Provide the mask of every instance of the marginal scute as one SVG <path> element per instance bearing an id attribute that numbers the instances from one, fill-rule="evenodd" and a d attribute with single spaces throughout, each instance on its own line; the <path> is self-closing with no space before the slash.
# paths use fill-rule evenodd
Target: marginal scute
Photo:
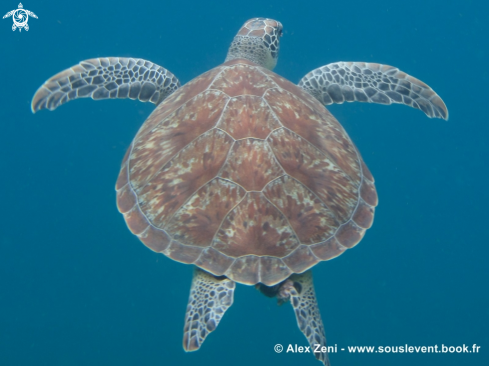
<path id="1" fill-rule="evenodd" d="M 367 203 L 372 206 L 377 206 L 378 202 L 378 199 L 376 190 L 374 184 L 365 179 L 364 179 L 361 186 L 360 193 L 362 199 Z"/>
<path id="2" fill-rule="evenodd" d="M 373 223 L 374 213 L 375 212 L 374 207 L 366 203 L 360 198 L 356 211 L 353 215 L 352 220 L 360 227 L 365 229 L 369 229 Z"/>
<path id="3" fill-rule="evenodd" d="M 289 276 L 292 272 L 284 263 L 280 258 L 266 256 L 264 257 L 260 257 L 260 282 L 268 286 L 272 286 L 282 281 Z"/>
<path id="4" fill-rule="evenodd" d="M 132 190 L 131 189 L 130 184 L 126 184 L 123 188 L 117 191 L 117 204 L 119 212 L 124 214 L 131 210 L 136 204 L 136 198 Z"/>
<path id="5" fill-rule="evenodd" d="M 243 200 L 228 214 L 216 236 L 212 246 L 217 250 L 226 255 L 236 258 L 243 256 L 252 254 L 260 256 L 270 256 L 281 257 L 285 256 L 297 247 L 299 244 L 298 240 L 283 214 L 276 208 L 259 192 L 248 192 Z"/>
<path id="6" fill-rule="evenodd" d="M 316 244 L 310 246 L 311 251 L 315 256 L 324 261 L 332 259 L 342 254 L 347 249 L 344 245 L 339 244 L 335 237 L 332 237 L 327 240 L 321 243 Z"/>
<path id="7" fill-rule="evenodd" d="M 309 247 L 305 245 L 302 245 L 289 255 L 283 258 L 283 262 L 295 273 L 301 273 L 305 271 L 315 265 L 319 260 L 311 251 Z"/>
<path id="8" fill-rule="evenodd" d="M 129 159 L 130 153 L 132 149 L 132 142 L 131 144 L 128 148 L 121 163 L 121 171 L 125 169 L 127 169 L 127 163 Z M 116 184 L 116 189 L 118 189 L 126 184 L 127 183 L 123 182 L 119 183 L 119 179 L 121 178 L 119 175 L 117 185 Z"/>
<path id="9" fill-rule="evenodd" d="M 120 190 L 123 187 L 128 184 L 128 176 L 127 163 L 123 161 L 116 184 L 116 190 Z M 128 155 L 128 153 L 125 154 Z"/>
<path id="10" fill-rule="evenodd" d="M 135 235 L 137 235 L 144 231 L 149 225 L 146 219 L 140 211 L 137 205 L 128 212 L 123 215 L 129 228 L 131 232 Z"/>
<path id="11" fill-rule="evenodd" d="M 241 95 L 254 95 L 259 97 L 263 96 L 264 92 L 269 89 L 277 86 L 266 77 L 266 76 L 259 72 L 255 66 L 253 66 L 242 64 L 238 64 L 232 66 L 226 67 L 215 79 L 209 88 L 220 90 L 232 97 L 235 97 Z"/>
<path id="12" fill-rule="evenodd" d="M 182 244 L 175 240 L 172 240 L 169 246 L 165 250 L 165 255 L 174 260 L 180 262 L 188 264 L 193 263 L 198 258 L 202 251 L 202 248 L 191 246 L 186 246 Z"/>
<path id="13" fill-rule="evenodd" d="M 217 178 L 215 178 L 199 189 L 175 214 L 167 226 L 167 230 L 175 239 L 184 244 L 203 247 L 209 246 L 221 223 L 224 218 L 228 213 L 245 195 L 245 190 L 234 183 Z"/>
<path id="14" fill-rule="evenodd" d="M 353 247 L 358 244 L 365 234 L 366 230 L 358 226 L 351 220 L 345 224 L 341 226 L 336 234 L 336 238 L 340 244 L 344 246 L 349 249 Z"/>
<path id="15" fill-rule="evenodd" d="M 220 174 L 220 177 L 234 181 L 248 191 L 258 191 L 262 190 L 264 186 L 274 179 L 284 174 L 283 170 L 275 160 L 272 152 L 268 145 L 265 141 L 251 138 L 236 141 Z"/>
<path id="16" fill-rule="evenodd" d="M 234 262 L 234 258 L 228 257 L 211 247 L 208 247 L 202 251 L 200 257 L 196 260 L 194 264 L 201 268 L 206 270 L 212 273 L 217 276 L 220 276 L 224 274 Z"/>
<path id="17" fill-rule="evenodd" d="M 370 171 L 362 159 L 361 166 L 362 164 L 362 169 L 363 177 L 370 181 L 372 183 L 374 183 L 375 180 Z"/>
<path id="18" fill-rule="evenodd" d="M 224 274 L 233 281 L 245 284 L 253 285 L 261 281 L 259 276 L 260 270 L 260 258 L 254 255 L 248 255 L 236 259 L 229 269 Z"/>
<path id="19" fill-rule="evenodd" d="M 159 253 L 163 252 L 167 248 L 170 243 L 171 239 L 164 230 L 157 229 L 150 225 L 147 229 L 138 235 L 139 239 L 149 248 L 154 251 Z"/>

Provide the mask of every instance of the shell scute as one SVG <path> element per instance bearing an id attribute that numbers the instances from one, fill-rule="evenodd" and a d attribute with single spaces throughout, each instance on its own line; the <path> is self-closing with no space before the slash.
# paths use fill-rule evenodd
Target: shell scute
<path id="1" fill-rule="evenodd" d="M 213 129 L 195 140 L 184 148 L 171 160 L 144 186 L 136 189 L 141 209 L 145 212 L 148 218 L 155 226 L 163 228 L 174 213 L 202 186 L 215 177 L 225 161 L 228 152 L 232 145 L 233 141 L 228 135 L 219 130 Z"/>
<path id="2" fill-rule="evenodd" d="M 310 246 L 311 251 L 315 256 L 324 261 L 332 259 L 342 254 L 347 248 L 338 242 L 335 236 L 334 236 L 323 242 Z"/>
<path id="3" fill-rule="evenodd" d="M 130 152 L 132 149 L 132 143 L 131 146 L 127 149 L 123 160 L 121 164 L 121 168 L 120 171 L 117 181 L 116 186 L 116 190 L 119 190 L 127 184 L 128 184 L 128 181 L 127 162 L 129 158 Z"/>
<path id="4" fill-rule="evenodd" d="M 123 213 L 123 214 L 128 212 L 129 211 L 136 205 L 137 201 L 136 202 L 136 197 L 131 189 L 130 185 L 127 183 L 124 187 L 117 191 L 117 205 L 119 212 Z"/>
<path id="5" fill-rule="evenodd" d="M 347 248 L 351 248 L 358 244 L 363 237 L 366 231 L 365 229 L 361 228 L 352 221 L 349 221 L 341 226 L 336 234 L 336 238 L 340 244 Z"/>
<path id="6" fill-rule="evenodd" d="M 128 227 L 133 234 L 137 235 L 143 232 L 149 225 L 148 221 L 146 219 L 139 209 L 139 208 L 136 204 L 131 210 L 124 214 L 125 219 Z"/>
<path id="7" fill-rule="evenodd" d="M 167 248 L 170 243 L 171 239 L 164 230 L 157 229 L 150 225 L 147 229 L 138 235 L 139 238 L 147 247 L 156 252 L 163 252 Z"/>
<path id="8" fill-rule="evenodd" d="M 231 151 L 226 164 L 220 173 L 220 177 L 234 181 L 248 191 L 261 191 L 265 185 L 274 179 L 284 174 L 283 170 L 273 157 L 273 153 L 264 140 L 249 138 L 236 141 Z"/>
<path id="9" fill-rule="evenodd" d="M 285 215 L 301 242 L 305 244 L 311 244 L 320 242 L 334 235 L 336 228 L 339 224 L 334 215 L 320 199 L 301 183 L 287 175 L 274 181 L 268 185 L 264 191 L 265 196 Z"/>
<path id="10" fill-rule="evenodd" d="M 178 210 L 169 223 L 166 230 L 177 240 L 185 244 L 203 247 L 208 247 L 211 243 L 215 234 L 224 218 L 245 195 L 245 190 L 239 186 L 231 182 L 219 178 L 215 178 L 202 187 Z"/>
<path id="11" fill-rule="evenodd" d="M 135 139 L 140 139 L 150 131 L 158 124 L 176 110 L 193 98 L 206 90 L 212 81 L 221 70 L 221 68 L 217 67 L 199 76 L 183 86 L 176 92 L 172 94 L 152 112 L 139 131 Z"/>
<path id="12" fill-rule="evenodd" d="M 336 217 L 340 222 L 345 222 L 351 215 L 356 205 L 358 198 L 358 191 L 357 182 L 353 181 L 340 169 L 330 160 L 328 156 L 319 151 L 306 140 L 286 129 L 278 129 L 271 134 L 268 140 L 277 159 L 287 173 L 315 193 Z"/>
<path id="13" fill-rule="evenodd" d="M 261 264 L 260 257 L 253 255 L 248 255 L 236 259 L 230 267 L 225 273 L 226 276 L 234 281 L 247 284 L 255 284 L 261 281 L 260 274 L 260 270 Z"/>
<path id="14" fill-rule="evenodd" d="M 211 247 L 226 255 L 236 258 L 247 255 L 270 256 L 282 257 L 288 254 L 299 245 L 298 240 L 283 214 L 266 199 L 262 193 L 258 192 L 248 192 L 245 197 L 227 216 L 221 226 Z"/>
<path id="15" fill-rule="evenodd" d="M 272 257 L 260 257 L 260 282 L 266 285 L 270 286 L 275 284 L 283 279 L 288 277 L 292 272 L 288 266 L 280 258 Z"/>
<path id="16" fill-rule="evenodd" d="M 222 129 L 229 133 L 236 140 L 250 137 L 262 139 L 266 138 L 270 132 L 280 126 L 279 122 L 275 119 L 267 103 L 260 97 L 248 95 L 243 95 L 231 98 L 217 127 Z"/>
<path id="17" fill-rule="evenodd" d="M 355 212 L 352 217 L 352 220 L 360 227 L 366 229 L 370 228 L 373 222 L 374 214 L 374 207 L 368 204 L 364 201 L 360 199 L 357 207 Z"/>
<path id="18" fill-rule="evenodd" d="M 272 89 L 267 91 L 264 97 L 268 102 L 279 120 L 287 128 L 303 138 L 327 155 L 330 160 L 350 177 L 354 180 L 359 180 L 361 175 L 361 170 L 356 151 L 345 131 L 332 115 L 323 107 L 320 111 L 312 105 L 307 103 L 308 99 L 303 99 L 294 94 L 282 89 Z"/>
<path id="19" fill-rule="evenodd" d="M 169 246 L 164 250 L 164 254 L 170 258 L 176 261 L 188 264 L 193 263 L 200 255 L 203 249 L 198 247 L 190 246 L 186 246 L 176 240 L 172 240 Z"/>
<path id="20" fill-rule="evenodd" d="M 214 127 L 221 115 L 228 98 L 225 94 L 217 91 L 206 91 L 187 102 L 166 118 L 162 120 L 150 131 L 143 137 L 136 138 L 131 152 L 130 171 L 132 184 L 136 189 L 151 180 L 163 167 L 171 159 L 180 151 L 194 140 Z"/>
<path id="21" fill-rule="evenodd" d="M 210 272 L 217 276 L 225 275 L 224 274 L 234 262 L 234 258 L 229 257 L 225 255 L 211 247 L 207 247 L 207 248 L 203 250 L 200 256 L 194 264 L 205 270 Z"/>
<path id="22" fill-rule="evenodd" d="M 241 95 L 252 95 L 262 97 L 266 90 L 277 86 L 267 76 L 260 72 L 257 72 L 256 66 L 241 64 L 237 64 L 226 68 L 218 75 L 210 86 L 210 88 L 220 90 L 232 97 L 235 97 Z"/>
<path id="23" fill-rule="evenodd" d="M 378 202 L 378 199 L 376 190 L 374 184 L 366 179 L 364 179 L 361 186 L 360 190 L 362 199 L 367 203 L 372 206 L 377 206 Z"/>
<path id="24" fill-rule="evenodd" d="M 305 271 L 313 266 L 319 262 L 319 258 L 315 256 L 308 246 L 302 245 L 293 252 L 288 256 L 283 258 L 283 262 L 290 268 L 292 272 L 297 273 L 301 273 Z"/>

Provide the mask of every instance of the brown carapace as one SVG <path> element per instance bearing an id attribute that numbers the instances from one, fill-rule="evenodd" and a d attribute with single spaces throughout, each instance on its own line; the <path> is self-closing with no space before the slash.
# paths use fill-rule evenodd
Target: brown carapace
<path id="1" fill-rule="evenodd" d="M 270 71 L 245 60 L 229 61 L 195 79 L 175 92 L 151 114 L 136 136 L 125 157 L 117 184 L 118 209 L 123 213 L 130 230 L 150 248 L 180 262 L 191 263 L 217 276 L 223 275 L 239 283 L 273 285 L 284 280 L 293 273 L 301 273 L 320 261 L 334 258 L 358 243 L 372 223 L 377 197 L 372 177 L 355 146 L 337 120 L 313 97 L 302 89 Z"/>

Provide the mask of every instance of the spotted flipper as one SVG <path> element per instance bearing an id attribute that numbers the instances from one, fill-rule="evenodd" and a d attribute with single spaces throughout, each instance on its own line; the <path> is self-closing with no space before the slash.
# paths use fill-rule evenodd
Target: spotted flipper
<path id="1" fill-rule="evenodd" d="M 122 99 L 126 98 L 135 99 L 145 102 L 149 101 L 155 104 L 159 103 L 181 86 L 180 82 L 173 74 L 164 68 L 146 60 L 130 58 L 109 57 L 103 58 L 89 59 L 59 73 L 47 80 L 37 91 L 32 100 L 31 107 L 33 113 L 43 109 L 53 110 L 71 100 L 90 97 L 95 100 L 104 99 Z"/>
<path id="2" fill-rule="evenodd" d="M 295 312 L 298 325 L 300 329 L 306 337 L 311 347 L 311 352 L 314 352 L 317 344 L 321 347 L 326 347 L 326 339 L 323 325 L 316 298 L 311 271 L 310 270 L 304 273 L 291 275 L 287 281 L 281 286 L 279 296 L 278 294 L 279 301 L 289 299 Z M 330 365 L 327 352 L 318 352 L 313 355 L 326 366 Z"/>
<path id="3" fill-rule="evenodd" d="M 233 300 L 235 287 L 235 282 L 223 276 L 217 277 L 196 267 L 193 279 L 185 319 L 183 343 L 183 347 L 186 352 L 196 351 L 200 348 L 208 334 L 216 329 L 222 317 L 228 308 L 233 304 Z"/>
<path id="4" fill-rule="evenodd" d="M 448 110 L 441 98 L 427 85 L 421 81 L 391 66 L 373 63 L 355 62 L 337 62 L 315 69 L 302 78 L 298 85 L 308 92 L 325 105 L 336 103 L 351 102 L 355 101 L 385 104 L 400 103 L 421 110 L 430 118 L 437 118 L 448 119 Z"/>

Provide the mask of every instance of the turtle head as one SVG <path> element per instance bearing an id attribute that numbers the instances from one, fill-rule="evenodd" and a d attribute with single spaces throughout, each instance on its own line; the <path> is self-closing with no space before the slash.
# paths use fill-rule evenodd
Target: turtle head
<path id="1" fill-rule="evenodd" d="M 229 61 L 235 59 L 246 59 L 270 70 L 275 67 L 278 59 L 280 38 L 282 35 L 282 24 L 275 20 L 264 18 L 254 18 L 249 20 L 244 24 L 235 37 L 230 47 L 225 61 Z"/>

